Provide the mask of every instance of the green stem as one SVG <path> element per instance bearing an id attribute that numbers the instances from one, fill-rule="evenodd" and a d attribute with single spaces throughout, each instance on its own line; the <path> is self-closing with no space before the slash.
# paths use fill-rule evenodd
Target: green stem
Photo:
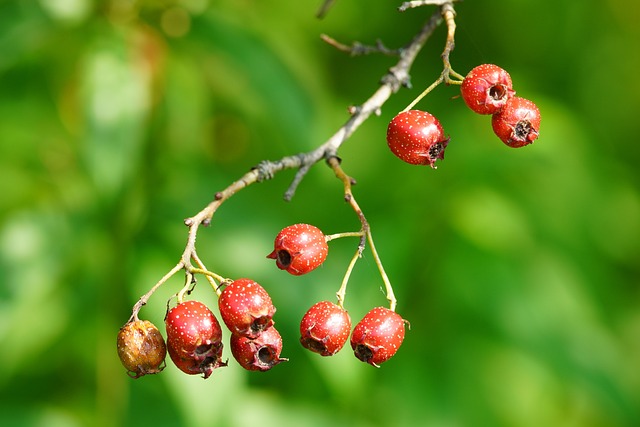
<path id="1" fill-rule="evenodd" d="M 344 308 L 344 302 L 346 295 L 346 290 L 350 276 L 357 261 L 361 256 L 361 251 L 359 247 L 358 249 L 352 258 L 348 266 L 341 284 L 340 288 L 336 294 L 338 301 L 338 305 L 342 308 Z"/>
<path id="2" fill-rule="evenodd" d="M 367 239 L 376 264 L 382 279 L 385 286 L 387 300 L 389 301 L 390 306 L 390 310 L 395 311 L 396 306 L 397 302 L 391 283 L 385 271 L 382 263 L 375 246 L 370 229 L 367 233 Z"/>
<path id="3" fill-rule="evenodd" d="M 362 232 L 364 231 L 359 231 L 357 232 L 350 232 L 338 233 L 330 235 L 325 235 L 325 241 L 328 242 L 339 238 L 348 237 L 362 237 L 364 233 Z"/>

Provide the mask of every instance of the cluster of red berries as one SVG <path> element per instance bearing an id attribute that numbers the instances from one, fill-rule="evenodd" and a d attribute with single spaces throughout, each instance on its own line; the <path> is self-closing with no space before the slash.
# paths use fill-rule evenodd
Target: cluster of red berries
<path id="1" fill-rule="evenodd" d="M 534 103 L 527 99 L 515 96 L 510 75 L 504 69 L 492 64 L 482 64 L 472 69 L 464 79 L 461 86 L 461 94 L 467 106 L 476 113 L 486 115 L 492 114 L 492 127 L 496 135 L 509 147 L 518 148 L 529 144 L 538 138 L 540 125 L 540 111 Z"/>
<path id="2" fill-rule="evenodd" d="M 332 356 L 342 349 L 351 333 L 350 343 L 356 357 L 362 361 L 376 367 L 388 360 L 396 353 L 404 338 L 406 321 L 399 314 L 385 307 L 376 307 L 369 311 L 351 331 L 351 322 L 350 317 L 346 310 L 337 304 L 327 301 L 320 301 L 312 306 L 304 315 L 300 325 L 301 343 L 303 347 L 322 356 Z"/>
<path id="3" fill-rule="evenodd" d="M 208 378 L 214 369 L 228 365 L 222 358 L 223 347 L 221 326 L 214 314 L 206 305 L 198 301 L 182 301 L 166 313 L 165 322 L 167 338 L 166 343 L 158 329 L 148 320 L 132 320 L 120 329 L 117 341 L 120 360 L 133 378 L 158 373 L 164 368 L 167 351 L 175 365 L 183 372 Z M 310 307 L 300 323 L 300 341 L 303 347 L 323 356 L 333 356 L 343 347 L 351 334 L 351 345 L 357 358 L 376 367 L 394 355 L 404 339 L 405 320 L 391 309 L 375 307 L 357 324 L 351 333 L 351 320 L 347 312 L 341 305 L 326 301 L 322 301 Z M 223 322 L 231 333 L 230 346 L 233 357 L 244 368 L 251 371 L 266 371 L 287 359 L 281 357 L 283 342 L 281 336 L 275 327 L 273 317 L 276 310 L 268 293 L 261 285 L 250 279 L 242 278 L 232 281 L 226 281 L 221 284 L 224 288 L 218 297 L 218 309 Z M 266 256 L 276 260 L 277 267 L 294 275 L 303 275 L 319 267 L 326 259 L 328 252 L 327 239 L 319 228 L 307 224 L 296 224 L 283 229 L 276 237 L 273 252 Z"/>
<path id="4" fill-rule="evenodd" d="M 526 99 L 515 96 L 510 75 L 504 69 L 492 64 L 482 64 L 471 70 L 461 83 L 461 95 L 466 105 L 474 112 L 484 115 L 492 115 L 492 127 L 494 132 L 507 146 L 515 148 L 528 145 L 538 138 L 540 125 L 540 111 L 534 103 Z M 444 159 L 444 151 L 450 139 L 444 135 L 443 128 L 438 119 L 428 112 L 417 110 L 408 110 L 400 113 L 393 118 L 388 126 L 386 139 L 389 147 L 396 156 L 407 163 L 417 165 L 428 165 L 435 169 L 435 162 L 439 159 Z"/>
<path id="5" fill-rule="evenodd" d="M 356 357 L 360 360 L 377 367 L 395 354 L 404 339 L 405 329 L 405 320 L 394 311 L 383 307 L 377 307 L 368 312 L 351 333 L 351 320 L 349 314 L 341 305 L 326 301 L 320 301 L 312 306 L 304 315 L 300 324 L 300 341 L 303 347 L 322 356 L 332 356 L 343 348 L 350 335 L 350 343 Z M 327 240 L 323 232 L 316 227 L 308 224 L 297 224 L 284 228 L 277 236 L 274 243 L 274 250 L 268 257 L 276 260 L 276 266 L 294 275 L 303 275 L 319 267 L 326 259 L 328 252 Z"/>
<path id="6" fill-rule="evenodd" d="M 165 320 L 167 339 L 166 343 L 158 330 L 151 322 L 138 320 L 127 323 L 118 333 L 118 353 L 123 364 L 134 378 L 159 372 L 163 369 L 167 350 L 172 361 L 182 371 L 191 375 L 202 375 L 207 379 L 216 368 L 228 365 L 222 358 L 223 347 L 221 326 L 212 311 L 202 302 L 190 300 L 179 303 L 168 311 Z M 266 290 L 253 280 L 242 278 L 227 283 L 218 300 L 219 313 L 224 323 L 231 332 L 230 345 L 233 357 L 244 368 L 251 371 L 266 371 L 286 359 L 280 357 L 282 346 L 282 338 L 274 326 L 273 316 L 276 310 Z"/>

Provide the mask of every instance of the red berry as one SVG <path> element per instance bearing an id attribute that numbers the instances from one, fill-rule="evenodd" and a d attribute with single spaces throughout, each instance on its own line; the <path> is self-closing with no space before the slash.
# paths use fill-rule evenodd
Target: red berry
<path id="1" fill-rule="evenodd" d="M 465 102 L 470 109 L 479 114 L 493 114 L 502 109 L 505 104 L 515 93 L 512 87 L 512 81 L 510 76 L 504 69 L 492 64 L 483 64 L 476 67 L 470 71 L 463 81 L 461 87 L 461 93 Z"/>
<path id="2" fill-rule="evenodd" d="M 269 370 L 278 364 L 289 359 L 279 357 L 283 346 L 281 336 L 275 327 L 271 327 L 260 334 L 257 338 L 253 339 L 238 335 L 232 334 L 230 341 L 231 352 L 238 363 L 244 368 L 251 371 L 265 371 Z"/>
<path id="3" fill-rule="evenodd" d="M 156 374 L 164 369 L 164 363 L 166 355 L 166 347 L 164 339 L 158 329 L 150 321 L 144 320 L 138 320 L 128 323 L 121 328 L 117 337 L 117 348 L 119 357 L 124 367 L 128 370 L 128 374 L 133 378 L 138 378 L 147 374 Z"/>
<path id="4" fill-rule="evenodd" d="M 272 318 L 276 310 L 269 295 L 265 289 L 253 280 L 244 278 L 238 279 L 227 285 L 221 294 L 218 301 L 219 309 L 222 320 L 233 334 L 242 335 L 251 338 L 256 338 L 262 331 L 271 327 L 274 323 Z"/>
<path id="5" fill-rule="evenodd" d="M 409 110 L 398 114 L 389 123 L 386 136 L 388 145 L 392 152 L 399 158 L 407 163 L 417 165 L 428 165 L 435 169 L 434 163 L 439 159 L 444 159 L 444 151 L 449 142 L 449 138 L 445 138 L 443 129 L 439 121 L 430 113 L 418 110 Z"/>
<path id="6" fill-rule="evenodd" d="M 302 275 L 308 273 L 321 265 L 326 259 L 328 252 L 328 246 L 324 235 L 321 230 L 314 226 L 307 224 L 295 224 L 282 229 L 276 237 L 274 243 L 274 250 L 266 258 L 275 259 L 277 267 L 288 272 L 293 275 Z"/>
<path id="7" fill-rule="evenodd" d="M 368 312 L 360 322 L 355 327 L 351 336 L 351 346 L 354 351 L 355 356 L 362 361 L 376 367 L 391 358 L 397 351 L 403 341 L 405 333 L 405 321 L 400 315 L 389 309 L 382 307 L 377 307 Z"/>
<path id="8" fill-rule="evenodd" d="M 331 356 L 338 352 L 344 345 L 349 337 L 351 326 L 351 320 L 346 310 L 334 303 L 327 301 L 321 301 L 312 306 L 303 317 L 300 324 L 301 342 L 302 346 L 310 350 L 323 356 Z"/>
<path id="9" fill-rule="evenodd" d="M 219 323 L 212 312 L 201 302 L 193 301 L 186 301 L 171 309 L 168 313 L 165 320 L 167 332 L 167 344 L 170 357 L 176 366 L 184 372 L 191 375 L 202 374 L 205 379 L 209 377 L 215 368 L 226 366 L 226 362 L 221 361 L 223 345 L 222 340 L 222 331 Z"/>
<path id="10" fill-rule="evenodd" d="M 528 145 L 538 138 L 539 134 L 541 116 L 538 108 L 534 103 L 526 99 L 518 97 L 513 97 L 507 101 L 503 109 L 492 117 L 492 125 L 494 132 L 506 145 L 516 148 Z"/>

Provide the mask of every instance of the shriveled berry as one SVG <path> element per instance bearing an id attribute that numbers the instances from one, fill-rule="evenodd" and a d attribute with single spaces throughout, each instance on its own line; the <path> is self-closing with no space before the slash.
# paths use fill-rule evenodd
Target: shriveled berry
<path id="1" fill-rule="evenodd" d="M 147 320 L 135 320 L 124 325 L 120 330 L 117 337 L 117 347 L 119 358 L 131 377 L 136 378 L 149 374 L 155 374 L 163 370 L 165 366 L 166 348 L 165 342 L 161 334 L 155 325 Z"/>
<path id="2" fill-rule="evenodd" d="M 276 310 L 269 295 L 265 289 L 257 283 L 250 279 L 243 278 L 238 279 L 227 285 L 220 295 L 218 302 L 220 314 L 223 321 L 232 333 L 250 338 L 256 338 L 260 333 L 273 325 L 272 318 Z"/>
<path id="3" fill-rule="evenodd" d="M 513 90 L 511 77 L 505 70 L 493 64 L 482 64 L 472 69 L 465 78 L 461 85 L 461 94 L 464 101 L 470 109 L 479 114 L 494 114 L 504 107 L 508 99 L 515 95 L 515 91 Z"/>
<path id="4" fill-rule="evenodd" d="M 514 97 L 509 99 L 501 111 L 493 115 L 492 120 L 492 126 L 495 134 L 507 145 L 514 148 L 522 147 L 531 143 L 538 138 L 541 118 L 539 109 L 532 101 L 519 97 Z"/>
<path id="5" fill-rule="evenodd" d="M 169 310 L 165 320 L 167 332 L 167 344 L 169 355 L 176 366 L 185 373 L 192 375 L 202 374 L 205 379 L 209 377 L 215 368 L 228 365 L 221 360 L 223 347 L 222 340 L 222 331 L 218 321 L 206 305 L 197 301 L 186 301 Z"/>
<path id="6" fill-rule="evenodd" d="M 346 310 L 338 305 L 328 301 L 322 301 L 313 305 L 302 318 L 300 326 L 301 342 L 302 346 L 310 350 L 323 356 L 331 356 L 338 352 L 348 340 L 351 328 L 351 320 Z"/>
<path id="7" fill-rule="evenodd" d="M 283 343 L 281 336 L 274 326 L 262 332 L 256 339 L 251 339 L 244 336 L 233 334 L 230 339 L 230 345 L 232 354 L 238 363 L 244 368 L 250 371 L 268 371 L 276 365 L 289 359 L 280 357 Z"/>
<path id="8" fill-rule="evenodd" d="M 397 351 L 403 341 L 405 333 L 405 321 L 400 315 L 389 309 L 382 307 L 376 307 L 367 313 L 361 321 L 355 326 L 351 336 L 351 346 L 354 351 L 355 356 L 360 360 L 376 367 L 391 358 Z"/>
<path id="9" fill-rule="evenodd" d="M 415 165 L 428 165 L 435 169 L 435 162 L 439 159 L 444 159 L 444 151 L 450 140 L 445 137 L 442 125 L 434 116 L 427 112 L 418 110 L 409 110 L 398 114 L 391 121 L 388 126 L 386 138 L 389 147 L 396 156 L 407 163 Z"/>
<path id="10" fill-rule="evenodd" d="M 306 224 L 294 224 L 281 230 L 276 237 L 274 243 L 274 250 L 266 258 L 276 259 L 276 264 L 279 269 L 284 270 L 293 275 L 302 275 L 308 273 L 321 265 L 326 259 L 328 252 L 328 246 L 324 235 L 321 230 L 312 225 Z"/>

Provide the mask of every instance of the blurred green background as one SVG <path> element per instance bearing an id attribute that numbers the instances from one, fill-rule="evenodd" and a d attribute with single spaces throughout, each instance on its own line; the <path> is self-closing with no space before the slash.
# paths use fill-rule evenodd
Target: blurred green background
<path id="1" fill-rule="evenodd" d="M 322 32 L 346 43 L 383 41 L 389 48 L 406 44 L 432 12 L 432 7 L 396 13 L 397 2 L 338 0 L 324 21 L 313 17 L 322 1 L 196 0 L 43 0 L 0 1 L 0 419 L 3 426 L 469 426 L 640 426 L 640 79 L 640 3 L 621 0 L 558 2 L 554 0 L 467 0 L 457 5 L 457 43 L 451 63 L 463 75 L 480 62 L 498 63 L 511 73 L 517 94 L 535 101 L 542 111 L 541 138 L 530 148 L 508 149 L 492 134 L 489 117 L 472 114 L 463 104 L 455 87 L 440 86 L 417 106 L 438 116 L 452 141 L 438 170 L 405 165 L 388 152 L 384 138 L 387 122 L 440 74 L 445 28 L 440 26 L 416 62 L 412 75 L 413 88 L 400 91 L 341 148 L 344 169 L 359 181 L 354 193 L 370 222 L 378 249 L 398 296 L 398 310 L 412 325 L 398 354 L 378 370 L 356 360 L 349 348 L 330 359 L 303 351 L 298 343 L 298 320 L 315 301 L 333 298 L 356 244 L 352 239 L 334 241 L 326 265 L 305 277 L 290 277 L 265 258 L 279 229 L 295 222 L 311 222 L 327 233 L 356 230 L 359 222 L 342 199 L 342 185 L 322 163 L 312 169 L 290 204 L 281 200 L 294 172 L 287 171 L 241 192 L 222 206 L 198 240 L 199 254 L 209 268 L 227 277 L 252 277 L 268 289 L 278 309 L 275 320 L 285 342 L 283 356 L 292 359 L 267 373 L 246 373 L 232 360 L 207 380 L 182 374 L 170 362 L 162 374 L 131 380 L 117 358 L 115 339 L 137 299 L 179 261 L 187 236 L 182 219 L 198 212 L 216 194 L 258 162 L 312 149 L 333 134 L 347 118 L 347 107 L 365 101 L 395 59 L 382 56 L 348 57 L 319 41 Z M 367 251 L 352 275 L 346 302 L 354 323 L 374 306 L 386 304 L 373 259 Z M 140 313 L 162 329 L 167 299 L 183 286 L 180 274 L 163 286 Z M 215 296 L 203 280 L 191 296 L 215 307 Z"/>

